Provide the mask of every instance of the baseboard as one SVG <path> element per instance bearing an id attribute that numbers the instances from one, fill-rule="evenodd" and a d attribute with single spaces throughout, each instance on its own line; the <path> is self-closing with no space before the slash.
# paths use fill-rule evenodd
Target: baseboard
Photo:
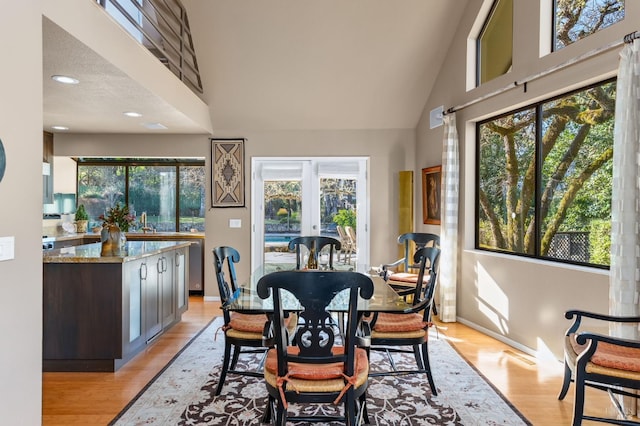
<path id="1" fill-rule="evenodd" d="M 204 301 L 209 302 L 218 302 L 220 301 L 220 297 L 218 296 L 204 296 Z"/>
<path id="2" fill-rule="evenodd" d="M 519 343 L 491 330 L 485 328 L 479 325 L 460 317 L 456 317 L 456 321 L 462 324 L 491 337 L 495 339 L 527 354 L 538 359 L 539 353 L 533 349 Z"/>

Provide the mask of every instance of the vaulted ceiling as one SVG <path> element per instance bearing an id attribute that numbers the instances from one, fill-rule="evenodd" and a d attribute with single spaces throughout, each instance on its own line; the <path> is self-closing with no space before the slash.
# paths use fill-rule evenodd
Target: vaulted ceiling
<path id="1" fill-rule="evenodd" d="M 248 130 L 275 129 L 369 129 L 412 128 L 416 126 L 466 4 L 466 0 L 318 0 L 182 0 L 188 14 L 204 90 L 202 98 L 210 107 L 213 129 Z M 152 113 L 153 121 L 167 123 L 170 133 L 202 133 L 202 127 L 174 109 L 171 105 L 58 28 L 45 21 L 43 25 L 44 49 L 44 107 L 45 127 L 64 121 L 74 132 L 157 132 L 125 120 L 109 121 L 108 117 L 122 115 L 124 96 L 133 108 Z M 101 88 L 90 90 L 88 84 L 74 89 L 73 98 L 59 92 L 61 87 L 49 83 L 48 77 L 63 65 L 68 74 L 75 68 L 78 76 L 101 82 Z"/>

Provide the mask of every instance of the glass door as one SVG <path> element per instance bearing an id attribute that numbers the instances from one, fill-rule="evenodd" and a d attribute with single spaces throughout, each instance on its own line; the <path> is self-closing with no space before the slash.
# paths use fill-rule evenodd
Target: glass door
<path id="1" fill-rule="evenodd" d="M 344 250 L 334 256 L 334 268 L 339 269 L 352 269 L 358 263 L 368 263 L 368 210 L 366 176 L 367 158 L 358 157 L 322 158 L 315 157 L 294 159 L 256 158 L 252 159 L 252 195 L 253 199 L 252 224 L 252 270 L 264 265 L 267 270 L 291 267 L 295 262 L 295 256 L 287 249 L 290 238 L 303 235 L 318 235 L 334 237 L 341 240 Z M 343 237 L 340 231 L 349 229 L 352 235 Z M 328 256 L 321 253 L 320 260 L 328 260 Z"/>

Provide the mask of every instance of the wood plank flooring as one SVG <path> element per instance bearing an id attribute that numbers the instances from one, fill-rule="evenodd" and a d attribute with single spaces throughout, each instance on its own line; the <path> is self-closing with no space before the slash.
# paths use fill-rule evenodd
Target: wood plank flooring
<path id="1" fill-rule="evenodd" d="M 175 354 L 213 318 L 220 314 L 218 302 L 205 302 L 201 296 L 190 296 L 189 309 L 183 316 L 183 321 L 173 327 L 148 348 L 115 373 L 43 373 L 43 425 L 107 425 L 128 403 L 166 364 Z M 448 339 L 465 358 L 508 398 L 511 403 L 534 425 L 567 425 L 571 423 L 573 404 L 573 385 L 564 401 L 558 401 L 557 396 L 562 380 L 562 365 L 556 361 L 541 362 L 509 346 L 458 323 L 437 324 L 440 339 Z M 587 393 L 587 411 L 591 413 L 611 412 L 608 396 L 596 391 Z"/>

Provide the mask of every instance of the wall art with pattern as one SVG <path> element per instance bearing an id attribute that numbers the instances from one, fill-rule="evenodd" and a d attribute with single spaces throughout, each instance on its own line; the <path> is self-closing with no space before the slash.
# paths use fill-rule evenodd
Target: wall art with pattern
<path id="1" fill-rule="evenodd" d="M 245 205 L 244 174 L 244 143 L 245 139 L 212 139 L 212 207 L 242 207 Z"/>

